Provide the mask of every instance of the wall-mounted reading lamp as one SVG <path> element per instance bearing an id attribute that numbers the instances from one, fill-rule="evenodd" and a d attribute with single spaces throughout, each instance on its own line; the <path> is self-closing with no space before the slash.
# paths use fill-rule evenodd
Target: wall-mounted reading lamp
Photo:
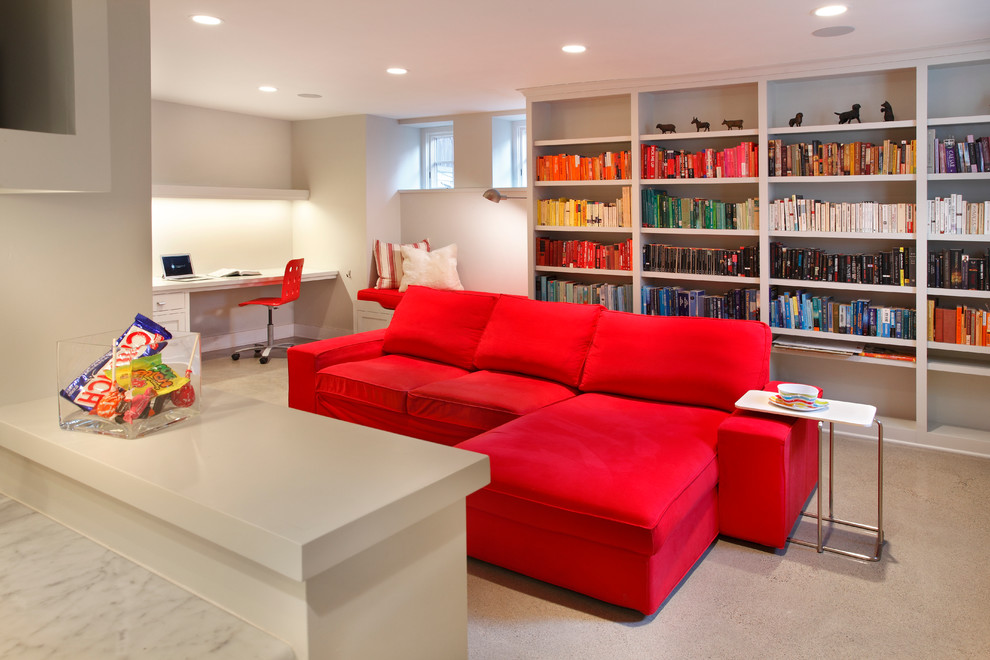
<path id="1" fill-rule="evenodd" d="M 494 189 L 488 189 L 483 193 L 483 197 L 488 200 L 497 203 L 504 199 L 526 199 L 526 197 L 520 197 L 508 196 L 501 194 L 498 190 Z"/>

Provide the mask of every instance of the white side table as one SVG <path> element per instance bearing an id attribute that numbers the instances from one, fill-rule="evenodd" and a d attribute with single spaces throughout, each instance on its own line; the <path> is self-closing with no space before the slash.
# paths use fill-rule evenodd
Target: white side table
<path id="1" fill-rule="evenodd" d="M 875 406 L 827 399 L 829 406 L 821 410 L 804 412 L 792 410 L 771 404 L 769 400 L 776 393 L 762 390 L 749 390 L 734 404 L 739 409 L 813 420 L 818 422 L 819 466 L 819 493 L 817 499 L 817 514 L 804 512 L 804 516 L 817 519 L 817 543 L 789 537 L 790 542 L 816 548 L 819 553 L 826 551 L 868 561 L 878 561 L 881 557 L 883 541 L 883 424 L 877 419 Z M 877 472 L 877 526 L 835 518 L 833 512 L 834 423 L 840 423 L 868 427 L 875 423 L 878 429 Z M 840 549 L 823 544 L 823 521 L 876 533 L 875 551 L 872 556 Z M 823 515 L 823 499 L 821 495 L 821 486 L 824 480 L 824 467 L 822 459 L 822 442 L 821 425 L 825 422 L 829 423 L 828 501 L 828 516 Z"/>

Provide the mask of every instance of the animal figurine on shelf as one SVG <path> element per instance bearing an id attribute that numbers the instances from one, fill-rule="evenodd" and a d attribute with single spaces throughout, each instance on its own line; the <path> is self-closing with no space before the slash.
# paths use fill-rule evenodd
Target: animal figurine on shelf
<path id="1" fill-rule="evenodd" d="M 839 124 L 851 123 L 854 118 L 858 123 L 862 123 L 859 116 L 860 104 L 853 104 L 851 110 L 842 112 L 835 112 L 834 114 L 838 115 L 839 119 Z"/>
<path id="2" fill-rule="evenodd" d="M 743 126 L 743 119 L 731 120 L 725 120 L 721 123 L 726 126 L 727 130 L 738 129 L 742 130 Z"/>
<path id="3" fill-rule="evenodd" d="M 788 123 L 789 127 L 799 127 L 802 125 L 803 117 L 803 112 L 797 112 L 795 116 L 790 119 Z"/>
<path id="4" fill-rule="evenodd" d="M 656 129 L 660 129 L 661 133 L 674 133 L 676 128 L 674 124 L 669 124 L 660 123 L 656 124 Z"/>
<path id="5" fill-rule="evenodd" d="M 697 132 L 703 131 L 710 131 L 710 122 L 700 122 L 695 116 L 690 123 L 696 125 Z"/>
<path id="6" fill-rule="evenodd" d="M 883 121 L 894 121 L 894 115 L 891 104 L 885 100 L 881 106 L 881 110 L 883 117 Z"/>

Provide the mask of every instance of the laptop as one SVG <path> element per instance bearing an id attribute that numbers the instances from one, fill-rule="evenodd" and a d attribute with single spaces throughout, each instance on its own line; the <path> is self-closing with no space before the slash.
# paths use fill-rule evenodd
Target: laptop
<path id="1" fill-rule="evenodd" d="M 186 280 L 203 279 L 202 277 L 195 274 L 191 260 L 190 254 L 179 254 L 161 255 L 164 279 L 177 281 Z"/>

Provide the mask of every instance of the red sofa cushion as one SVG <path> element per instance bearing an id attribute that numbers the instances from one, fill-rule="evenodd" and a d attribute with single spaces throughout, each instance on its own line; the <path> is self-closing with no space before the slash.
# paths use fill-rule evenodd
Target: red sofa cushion
<path id="1" fill-rule="evenodd" d="M 472 366 L 477 348 L 499 294 L 439 290 L 412 285 L 406 292 L 401 305 L 397 307 L 389 326 L 385 331 L 383 349 L 387 353 L 397 353 L 424 358 L 468 369 Z"/>
<path id="2" fill-rule="evenodd" d="M 405 292 L 399 292 L 398 289 L 384 289 L 369 288 L 357 291 L 357 300 L 376 302 L 385 309 L 395 309 L 404 296 Z"/>
<path id="3" fill-rule="evenodd" d="M 696 503 L 716 488 L 717 465 L 714 445 L 719 424 L 729 415 L 710 408 L 682 406 L 599 394 L 585 394 L 547 407 L 458 444 L 459 448 L 487 454 L 491 460 L 491 484 L 468 497 L 468 506 L 541 529 L 583 538 L 645 555 L 653 555 Z"/>
<path id="4" fill-rule="evenodd" d="M 647 316 L 621 312 L 606 311 L 601 314 L 579 388 L 585 392 L 605 392 L 660 401 L 712 407 L 731 412 L 735 402 L 748 389 L 762 389 L 769 379 L 770 329 L 762 322 L 691 317 L 669 317 Z"/>
<path id="5" fill-rule="evenodd" d="M 401 355 L 385 355 L 377 358 L 333 365 L 318 372 L 316 386 L 317 394 L 325 393 L 398 412 L 406 412 L 406 399 L 409 391 L 434 381 L 458 377 L 467 373 L 463 368 Z"/>
<path id="6" fill-rule="evenodd" d="M 574 387 L 578 384 L 597 321 L 602 309 L 599 305 L 586 305 L 558 302 L 536 301 L 518 297 L 502 296 L 497 303 L 482 337 L 475 358 L 475 366 L 479 369 L 519 373 L 555 381 Z"/>
<path id="7" fill-rule="evenodd" d="M 455 379 L 433 382 L 410 392 L 407 404 L 409 414 L 422 418 L 456 424 L 479 430 L 488 430 L 545 406 L 575 396 L 575 390 L 555 382 L 514 374 L 482 370 L 470 373 Z"/>

